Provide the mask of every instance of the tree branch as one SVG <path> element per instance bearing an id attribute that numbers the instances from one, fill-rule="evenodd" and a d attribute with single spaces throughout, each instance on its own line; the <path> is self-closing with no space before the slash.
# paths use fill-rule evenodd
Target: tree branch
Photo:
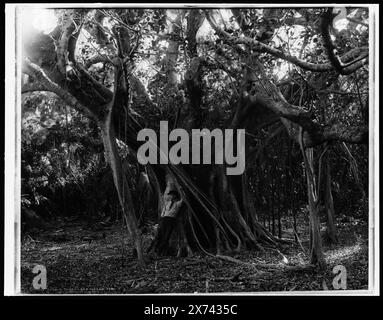
<path id="1" fill-rule="evenodd" d="M 338 124 L 333 124 L 329 126 L 324 127 L 323 132 L 323 141 L 341 141 L 356 144 L 368 144 L 368 126 L 362 125 L 364 126 L 354 126 L 344 125 L 340 123 L 336 123 Z"/>
<path id="2" fill-rule="evenodd" d="M 243 44 L 249 46 L 253 50 L 262 53 L 267 53 L 273 56 L 287 61 L 302 68 L 303 69 L 318 72 L 324 72 L 333 70 L 334 66 L 330 63 L 317 64 L 304 61 L 294 56 L 289 55 L 278 49 L 272 47 L 268 45 L 256 40 L 245 36 L 241 37 L 234 37 L 220 28 L 214 20 L 208 11 L 205 11 L 206 18 L 215 32 L 223 39 L 223 41 L 230 45 L 234 45 Z M 355 63 L 352 67 L 344 69 L 342 74 L 349 74 L 366 64 L 368 60 L 368 56 L 361 56 L 362 60 Z"/>
<path id="3" fill-rule="evenodd" d="M 34 86 L 28 85 L 24 86 L 21 93 L 35 91 L 38 89 L 42 89 L 39 91 L 48 91 L 52 92 L 56 94 L 61 98 L 70 106 L 89 117 L 89 118 L 96 119 L 95 115 L 87 108 L 84 106 L 74 97 L 68 92 L 51 80 L 48 77 L 42 69 L 37 65 L 33 63 L 27 58 L 25 58 L 23 66 L 23 72 L 34 78 L 37 82 Z"/>
<path id="4" fill-rule="evenodd" d="M 343 63 L 336 53 L 337 51 L 331 39 L 330 28 L 332 28 L 333 19 L 336 15 L 333 14 L 333 8 L 328 8 L 323 15 L 321 23 L 321 30 L 325 48 L 327 52 L 328 57 L 331 63 L 335 69 L 339 74 L 345 75 L 353 73 L 367 63 L 368 59 L 368 54 L 362 54 L 357 58 L 353 61 L 346 64 Z"/>
<path id="5" fill-rule="evenodd" d="M 98 55 L 93 56 L 88 60 L 86 62 L 84 66 L 85 68 L 89 68 L 91 65 L 96 64 L 102 62 L 102 63 L 106 63 L 108 62 L 113 64 L 113 61 L 109 58 L 107 56 L 100 54 L 96 54 Z"/>
<path id="6" fill-rule="evenodd" d="M 357 144 L 364 144 L 368 143 L 368 127 L 364 125 L 359 125 L 351 126 L 339 123 L 328 125 L 322 125 L 316 122 L 312 119 L 307 111 L 301 110 L 283 101 L 278 101 L 268 98 L 260 94 L 253 96 L 249 95 L 245 97 L 244 108 L 247 115 L 242 119 L 247 119 L 251 117 L 251 114 L 259 112 L 260 108 L 265 108 L 271 111 L 278 116 L 282 118 L 282 121 L 291 135 L 297 140 L 300 126 L 306 134 L 304 138 L 304 147 L 313 147 L 321 144 L 327 141 L 342 141 Z M 243 124 L 237 123 L 237 127 L 239 127 Z"/>
<path id="7" fill-rule="evenodd" d="M 96 10 L 94 16 L 94 20 L 87 24 L 86 27 L 87 31 L 95 38 L 98 44 L 102 47 L 108 47 L 113 50 L 113 46 L 111 42 L 108 38 L 108 33 L 110 36 L 112 35 L 107 29 L 102 26 L 102 22 L 105 16 L 103 12 L 101 10 L 97 9 Z"/>
<path id="8" fill-rule="evenodd" d="M 81 26 L 76 28 L 76 24 L 71 17 L 72 15 L 68 14 L 65 18 L 62 28 L 62 33 L 58 34 L 59 38 L 57 41 L 57 47 L 56 51 L 57 57 L 57 66 L 60 72 L 65 76 L 67 75 L 67 65 L 71 62 L 75 65 L 75 59 L 74 54 L 78 35 L 81 29 Z"/>
<path id="9" fill-rule="evenodd" d="M 369 27 L 368 23 L 366 23 L 362 21 L 351 17 L 347 17 L 347 20 L 353 23 L 358 24 L 359 24 L 368 28 Z"/>
<path id="10" fill-rule="evenodd" d="M 23 84 L 21 92 L 22 94 L 31 92 L 42 91 L 50 91 L 47 87 L 40 83 L 36 82 L 30 82 L 32 83 L 27 83 Z"/>

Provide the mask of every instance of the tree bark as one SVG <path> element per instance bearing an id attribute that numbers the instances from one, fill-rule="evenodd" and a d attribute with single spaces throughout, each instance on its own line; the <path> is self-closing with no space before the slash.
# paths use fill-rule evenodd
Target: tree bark
<path id="1" fill-rule="evenodd" d="M 139 232 L 137 219 L 134 208 L 133 201 L 129 185 L 124 172 L 123 172 L 121 160 L 117 146 L 115 133 L 112 120 L 112 114 L 113 108 L 109 107 L 105 118 L 100 124 L 103 142 L 108 161 L 112 170 L 113 178 L 119 200 L 128 230 L 136 248 L 138 261 L 141 265 L 145 264 L 142 246 L 141 236 Z"/>
<path id="2" fill-rule="evenodd" d="M 324 204 L 326 215 L 326 225 L 327 227 L 326 234 L 330 244 L 338 244 L 338 239 L 334 222 L 334 213 L 335 215 L 333 200 L 331 184 L 331 170 L 328 157 L 326 153 L 324 160 L 324 170 L 323 174 L 324 178 Z"/>
<path id="3" fill-rule="evenodd" d="M 317 265 L 322 269 L 325 267 L 325 262 L 322 249 L 322 245 L 320 231 L 319 205 L 318 200 L 318 194 L 317 183 L 315 178 L 314 165 L 313 149 L 311 148 L 304 149 L 302 139 L 302 133 L 301 136 L 301 143 L 300 143 L 305 165 L 306 177 L 307 182 L 308 204 L 309 217 L 310 231 L 310 243 L 309 247 L 310 255 L 310 263 Z"/>

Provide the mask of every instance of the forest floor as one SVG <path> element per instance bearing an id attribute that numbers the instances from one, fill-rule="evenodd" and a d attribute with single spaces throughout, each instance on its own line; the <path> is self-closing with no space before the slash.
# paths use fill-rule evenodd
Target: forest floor
<path id="1" fill-rule="evenodd" d="M 324 251 L 327 267 L 322 272 L 315 268 L 308 268 L 307 248 L 308 244 L 307 230 L 297 230 L 302 243 L 283 244 L 278 250 L 266 248 L 264 252 L 243 250 L 236 254 L 223 253 L 235 259 L 230 261 L 202 254 L 184 258 L 148 256 L 148 263 L 143 267 L 138 265 L 133 253 L 133 245 L 121 223 L 108 226 L 92 225 L 76 220 L 58 220 L 43 231 L 24 233 L 21 248 L 21 293 L 80 294 L 116 294 L 197 293 L 232 292 L 242 293 L 278 291 L 334 290 L 333 283 L 334 276 L 333 268 L 338 265 L 345 266 L 347 273 L 347 290 L 368 290 L 368 225 L 365 221 L 352 219 L 337 223 L 339 244 L 335 246 L 324 245 Z M 46 266 L 47 273 L 47 290 L 35 290 L 32 285 L 34 276 L 33 269 L 37 264 Z M 144 236 L 144 248 L 148 247 L 155 231 L 151 228 Z M 290 229 L 283 233 L 283 238 L 294 239 Z"/>

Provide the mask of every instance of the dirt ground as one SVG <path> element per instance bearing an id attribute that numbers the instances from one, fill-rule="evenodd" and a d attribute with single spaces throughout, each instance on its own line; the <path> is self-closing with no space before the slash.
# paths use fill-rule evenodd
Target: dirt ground
<path id="1" fill-rule="evenodd" d="M 307 234 L 300 232 L 301 245 L 293 241 L 289 244 L 282 245 L 278 250 L 266 248 L 264 252 L 244 250 L 237 254 L 227 253 L 222 254 L 235 258 L 230 261 L 210 255 L 197 254 L 187 258 L 147 256 L 147 263 L 144 268 L 137 264 L 133 252 L 133 246 L 124 227 L 119 223 L 107 226 L 98 223 L 92 225 L 76 220 L 71 221 L 66 220 L 55 221 L 47 230 L 24 233 L 21 248 L 21 283 L 22 293 L 79 294 L 131 294 L 239 292 L 243 293 L 273 291 L 333 290 L 334 266 L 341 265 L 345 267 L 347 272 L 347 290 L 368 290 L 368 227 L 366 222 L 353 219 L 337 223 L 339 244 L 331 247 L 324 244 L 324 252 L 327 264 L 327 269 L 322 271 L 308 267 L 307 249 L 308 245 Z M 32 285 L 33 279 L 36 275 L 32 271 L 36 264 L 45 265 L 47 272 L 47 290 L 35 290 Z M 144 248 L 148 247 L 155 232 L 154 227 L 149 227 L 143 238 Z M 282 237 L 293 239 L 291 231 L 286 230 Z"/>

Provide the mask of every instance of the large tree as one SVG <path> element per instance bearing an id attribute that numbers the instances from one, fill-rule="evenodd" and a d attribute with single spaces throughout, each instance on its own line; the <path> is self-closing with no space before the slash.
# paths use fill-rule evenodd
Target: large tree
<path id="1" fill-rule="evenodd" d="M 276 133 L 275 129 L 285 131 L 291 140 L 300 146 L 305 168 L 310 224 L 310 248 L 311 262 L 323 266 L 319 220 L 320 201 L 323 197 L 328 215 L 329 232 L 335 242 L 332 218 L 331 174 L 326 153 L 336 141 L 355 144 L 366 144 L 368 139 L 368 101 L 364 91 L 368 77 L 368 10 L 355 8 L 337 10 L 330 8 L 298 9 L 247 9 L 217 10 L 181 9 L 58 9 L 54 11 L 59 23 L 51 33 L 45 34 L 24 22 L 23 55 L 23 93 L 34 91 L 49 91 L 55 93 L 69 105 L 97 123 L 101 130 L 104 148 L 113 173 L 114 181 L 127 226 L 136 246 L 139 262 L 144 262 L 140 232 L 138 230 L 134 202 L 118 151 L 116 139 L 121 140 L 133 153 L 138 150 L 137 134 L 141 128 L 149 127 L 159 131 L 159 120 L 169 120 L 169 128 L 184 128 L 189 131 L 200 128 L 216 128 L 247 129 L 246 150 L 248 162 L 261 146 L 250 138 L 268 127 L 270 140 Z M 254 203 L 255 199 L 249 188 L 248 165 L 243 176 L 226 176 L 226 164 L 208 165 L 147 165 L 146 171 L 157 194 L 159 210 L 163 204 L 161 196 L 165 190 L 174 189 L 184 201 L 179 213 L 177 231 L 174 236 L 179 255 L 198 250 L 220 253 L 224 249 L 239 250 L 243 247 L 262 249 L 264 244 L 277 245 L 278 240 L 264 228 L 257 218 Z M 335 108 L 339 94 L 347 96 L 352 113 Z M 341 16 L 349 24 L 346 28 L 336 29 Z M 218 105 L 212 97 L 221 99 L 222 105 Z"/>

